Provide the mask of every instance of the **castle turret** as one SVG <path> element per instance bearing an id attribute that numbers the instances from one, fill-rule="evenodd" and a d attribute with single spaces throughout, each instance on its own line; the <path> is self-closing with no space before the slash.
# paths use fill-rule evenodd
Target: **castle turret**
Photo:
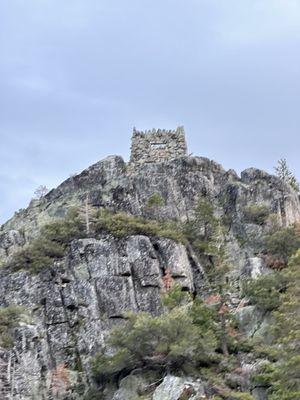
<path id="1" fill-rule="evenodd" d="M 132 165 L 139 165 L 147 163 L 153 163 L 167 161 L 179 158 L 187 155 L 187 148 L 184 129 L 183 127 L 179 127 L 175 130 L 166 130 L 156 129 L 145 131 L 138 131 L 134 128 L 133 130 L 131 152 L 130 163 Z"/>

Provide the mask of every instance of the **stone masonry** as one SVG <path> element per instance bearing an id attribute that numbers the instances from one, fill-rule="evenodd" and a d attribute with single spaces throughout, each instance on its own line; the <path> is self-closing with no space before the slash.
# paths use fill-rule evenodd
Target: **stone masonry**
<path id="1" fill-rule="evenodd" d="M 185 138 L 184 127 L 179 127 L 175 130 L 165 130 L 155 129 L 147 131 L 137 131 L 134 127 L 133 131 L 131 151 L 130 165 L 139 165 L 147 163 L 152 163 L 168 161 L 170 160 L 179 158 L 187 155 L 187 146 Z"/>

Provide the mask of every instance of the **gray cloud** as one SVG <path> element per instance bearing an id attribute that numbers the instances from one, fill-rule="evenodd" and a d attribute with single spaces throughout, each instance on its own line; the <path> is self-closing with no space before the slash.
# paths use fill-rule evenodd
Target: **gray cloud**
<path id="1" fill-rule="evenodd" d="M 109 154 L 120 154 L 128 158 L 132 125 L 140 128 L 185 126 L 191 152 L 209 157 L 239 171 L 249 166 L 255 166 L 271 171 L 278 158 L 286 156 L 293 170 L 299 171 L 300 163 L 298 155 L 300 116 L 298 109 L 300 93 L 300 3 L 296 0 L 246 0 L 240 3 L 233 0 L 117 0 L 113 2 L 106 0 L 46 0 L 39 2 L 32 0 L 11 0 L 0 3 L 0 144 L 0 191 L 1 199 L 0 218 L 2 222 L 11 215 L 15 209 L 26 206 L 36 185 L 44 184 L 51 188 L 75 171 L 80 170 Z"/>

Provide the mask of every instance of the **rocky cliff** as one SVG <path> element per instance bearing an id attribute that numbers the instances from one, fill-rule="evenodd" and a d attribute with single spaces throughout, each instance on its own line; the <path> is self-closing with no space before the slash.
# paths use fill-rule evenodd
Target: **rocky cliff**
<path id="1" fill-rule="evenodd" d="M 0 385 L 1 399 L 83 399 L 86 388 L 92 384 L 90 359 L 99 349 L 110 329 L 117 324 L 121 324 L 125 311 L 147 311 L 155 315 L 161 312 L 160 297 L 162 282 L 166 269 L 170 268 L 172 277 L 186 290 L 196 295 L 205 290 L 205 273 L 201 263 L 190 247 L 167 238 L 139 235 L 117 238 L 105 232 L 94 237 L 73 240 L 67 248 L 64 258 L 54 262 L 52 266 L 35 275 L 25 270 L 13 272 L 5 268 L 0 269 L 0 305 L 4 307 L 13 304 L 23 306 L 27 311 L 28 317 L 14 330 L 13 345 L 10 349 L 0 349 Z M 232 170 L 226 171 L 216 162 L 200 157 L 182 157 L 174 160 L 145 164 L 132 170 L 119 156 L 110 156 L 64 182 L 41 199 L 32 201 L 28 208 L 20 211 L 0 228 L 0 256 L 3 263 L 27 243 L 37 236 L 42 225 L 54 219 L 63 217 L 70 206 L 84 203 L 87 197 L 92 206 L 157 220 L 186 222 L 193 218 L 195 207 L 200 196 L 210 196 L 216 215 L 226 219 L 226 246 L 233 269 L 231 276 L 235 288 L 232 294 L 232 306 L 237 307 L 240 302 L 239 293 L 239 281 L 246 276 L 255 276 L 265 272 L 267 268 L 257 246 L 257 239 L 263 235 L 265 227 L 245 220 L 244 210 L 246 206 L 263 203 L 284 227 L 300 219 L 300 207 L 298 195 L 287 185 L 274 176 L 253 168 L 243 171 L 240 177 Z M 193 386 L 194 394 L 187 398 L 206 398 L 204 385 L 200 382 L 169 376 L 158 386 L 153 395 L 153 399 L 180 399 L 180 387 Z M 118 390 L 107 397 L 116 400 L 135 398 L 130 390 L 142 381 L 128 383 L 128 378 Z M 245 333 L 253 335 L 263 321 L 249 310 Z M 164 200 L 159 207 L 148 207 L 148 201 L 154 192 Z M 258 400 L 264 398 L 261 389 L 253 387 L 252 392 Z M 248 313 L 246 306 L 242 318 Z M 245 370 L 250 366 L 245 361 Z"/>

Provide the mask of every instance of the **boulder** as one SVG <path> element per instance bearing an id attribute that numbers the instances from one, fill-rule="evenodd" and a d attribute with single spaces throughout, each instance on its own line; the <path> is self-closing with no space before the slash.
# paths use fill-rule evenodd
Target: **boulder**
<path id="1" fill-rule="evenodd" d="M 164 379 L 162 383 L 157 387 L 153 395 L 153 400 L 190 400 L 198 400 L 207 398 L 205 394 L 204 386 L 200 379 L 196 381 L 192 379 L 174 376 L 172 375 L 167 375 Z"/>

